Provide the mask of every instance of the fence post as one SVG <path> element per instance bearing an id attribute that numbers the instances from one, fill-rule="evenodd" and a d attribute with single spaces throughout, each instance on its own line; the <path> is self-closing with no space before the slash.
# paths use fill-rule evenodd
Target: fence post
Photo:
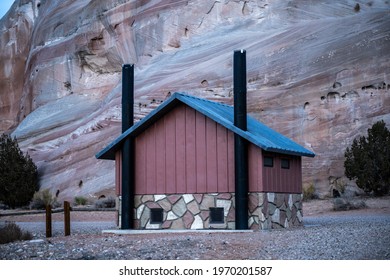
<path id="1" fill-rule="evenodd" d="M 64 222 L 65 236 L 69 236 L 70 234 L 70 203 L 68 201 L 64 201 Z"/>
<path id="2" fill-rule="evenodd" d="M 52 237 L 52 210 L 51 205 L 47 205 L 46 208 L 46 238 Z"/>

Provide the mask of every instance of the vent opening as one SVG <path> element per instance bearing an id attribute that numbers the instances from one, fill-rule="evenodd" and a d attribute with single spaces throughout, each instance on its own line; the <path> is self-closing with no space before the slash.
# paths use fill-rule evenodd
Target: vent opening
<path id="1" fill-rule="evenodd" d="M 163 209 L 161 208 L 154 208 L 150 209 L 150 223 L 153 224 L 159 224 L 163 223 Z"/>
<path id="2" fill-rule="evenodd" d="M 209 208 L 210 214 L 210 223 L 217 224 L 223 224 L 224 222 L 224 208 L 222 207 L 211 207 Z"/>

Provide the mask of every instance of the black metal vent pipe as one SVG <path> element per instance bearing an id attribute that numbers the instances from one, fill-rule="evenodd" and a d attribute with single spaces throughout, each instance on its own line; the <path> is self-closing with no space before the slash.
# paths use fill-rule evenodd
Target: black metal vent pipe
<path id="1" fill-rule="evenodd" d="M 236 229 L 248 229 L 248 170 L 248 157 L 247 144 L 246 140 L 237 134 L 235 134 L 234 139 L 235 174 L 235 209 Z M 246 68 L 246 50 L 240 50 L 238 51 L 234 51 L 233 72 L 234 114 L 234 125 L 240 129 L 246 131 L 247 129 L 247 112 L 246 97 L 247 93 Z"/>
<path id="2" fill-rule="evenodd" d="M 125 141 L 122 148 L 122 191 L 121 214 L 121 229 L 133 229 L 134 201 L 134 142 L 132 138 L 128 137 Z M 126 64 L 122 66 L 122 133 L 124 132 L 132 126 L 134 122 L 134 65 Z"/>

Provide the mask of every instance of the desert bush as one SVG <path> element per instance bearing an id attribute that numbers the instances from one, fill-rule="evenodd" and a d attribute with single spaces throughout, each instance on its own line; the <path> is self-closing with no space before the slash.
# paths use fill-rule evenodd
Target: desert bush
<path id="1" fill-rule="evenodd" d="M 36 166 L 28 154 L 24 155 L 20 149 L 16 138 L 12 139 L 9 135 L 3 134 L 0 137 L 0 200 L 6 205 L 12 208 L 28 205 L 35 192 L 39 190 L 37 166 Z"/>
<path id="2" fill-rule="evenodd" d="M 310 183 L 310 184 L 303 187 L 303 201 L 306 201 L 317 198 L 317 196 L 315 194 L 315 188 L 313 183 Z"/>
<path id="3" fill-rule="evenodd" d="M 114 208 L 116 204 L 115 198 L 113 197 L 108 197 L 100 199 L 95 202 L 95 207 L 98 208 Z"/>
<path id="4" fill-rule="evenodd" d="M 88 200 L 86 200 L 88 199 L 82 196 L 77 196 L 75 197 L 74 198 L 74 204 L 77 205 L 86 205 Z"/>
<path id="5" fill-rule="evenodd" d="M 42 190 L 35 193 L 32 200 L 30 204 L 30 209 L 46 209 L 46 206 L 50 205 L 52 206 L 56 205 L 56 198 L 52 196 L 52 195 L 48 189 L 44 189 L 46 190 Z"/>
<path id="6" fill-rule="evenodd" d="M 31 240 L 33 237 L 31 233 L 27 231 L 22 231 L 20 227 L 13 222 L 7 222 L 4 226 L 0 227 L 0 244 L 3 244 L 12 242 L 20 240 Z"/>
<path id="7" fill-rule="evenodd" d="M 390 131 L 387 129 L 384 121 L 379 121 L 372 126 L 368 131 L 368 136 L 363 136 L 354 139 L 352 145 L 345 150 L 345 160 L 344 164 L 345 170 L 345 175 L 351 180 L 356 180 L 356 185 L 368 193 L 372 192 L 377 196 L 388 194 L 390 187 Z"/>

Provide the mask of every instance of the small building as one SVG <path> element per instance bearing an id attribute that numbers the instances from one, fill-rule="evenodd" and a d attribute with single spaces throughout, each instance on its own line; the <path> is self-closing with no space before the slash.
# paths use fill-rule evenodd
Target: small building
<path id="1" fill-rule="evenodd" d="M 315 154 L 246 114 L 247 130 L 236 127 L 234 107 L 181 93 L 174 93 L 171 97 L 140 121 L 126 130 L 115 140 L 95 156 L 99 159 L 116 160 L 116 192 L 118 196 L 119 214 L 118 224 L 121 224 L 123 211 L 130 211 L 131 229 L 236 229 L 237 204 L 241 203 L 243 210 L 244 228 L 257 229 L 286 228 L 302 225 L 302 156 L 313 157 Z M 130 209 L 120 207 L 123 187 L 123 145 L 127 139 L 132 139 L 131 181 Z M 237 178 L 235 160 L 235 135 L 245 142 L 245 170 L 247 178 L 247 187 L 241 195 L 243 204 L 237 200 Z"/>

